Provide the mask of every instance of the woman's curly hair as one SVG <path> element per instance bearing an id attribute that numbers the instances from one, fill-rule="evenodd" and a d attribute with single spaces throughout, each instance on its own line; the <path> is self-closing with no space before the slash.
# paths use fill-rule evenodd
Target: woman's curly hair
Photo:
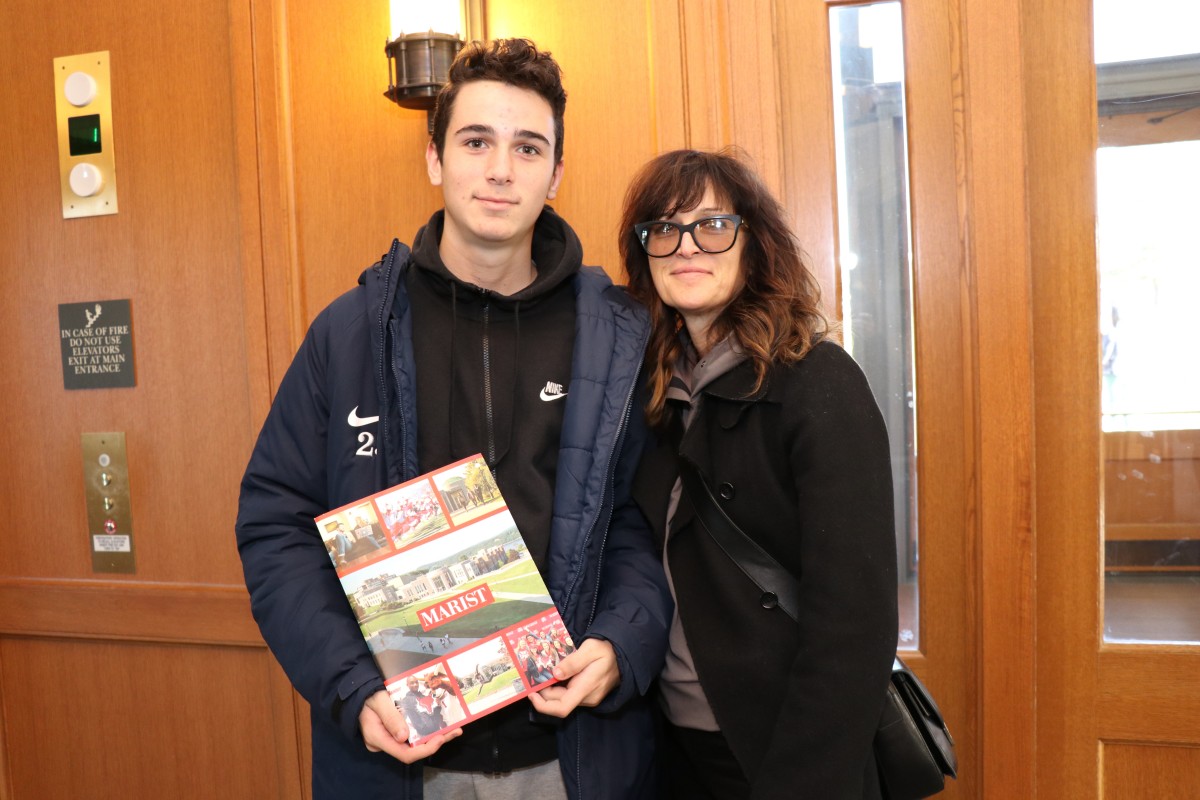
<path id="1" fill-rule="evenodd" d="M 666 391 L 682 348 L 678 333 L 683 321 L 677 310 L 663 303 L 655 288 L 648 258 L 632 228 L 639 222 L 669 219 L 674 214 L 697 207 L 710 186 L 717 200 L 744 219 L 739 235 L 746 238 L 741 257 L 742 287 L 713 323 L 709 331 L 709 342 L 720 341 L 731 333 L 755 366 L 755 392 L 764 385 L 771 365 L 798 362 L 816 342 L 830 334 L 830 325 L 820 307 L 820 287 L 806 262 L 783 208 L 736 149 L 729 148 L 716 152 L 678 150 L 664 153 L 643 166 L 627 190 L 620 226 L 619 244 L 632 295 L 649 309 L 652 325 L 646 358 L 650 391 L 646 412 L 649 423 L 656 426 L 664 423 Z"/>

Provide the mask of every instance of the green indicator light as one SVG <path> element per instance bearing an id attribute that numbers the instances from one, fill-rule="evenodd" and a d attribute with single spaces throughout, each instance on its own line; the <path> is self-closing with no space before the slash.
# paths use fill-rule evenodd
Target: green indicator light
<path id="1" fill-rule="evenodd" d="M 100 116 L 95 114 L 75 117 L 69 117 L 67 121 L 68 125 L 69 152 L 71 156 L 78 156 L 95 154 L 102 152 L 102 145 L 100 133 Z"/>

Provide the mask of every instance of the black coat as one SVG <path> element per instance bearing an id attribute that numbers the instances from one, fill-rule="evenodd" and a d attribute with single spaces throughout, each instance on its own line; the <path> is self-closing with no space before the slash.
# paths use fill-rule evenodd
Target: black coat
<path id="1" fill-rule="evenodd" d="M 679 502 L 668 555 L 680 616 L 702 686 L 733 753 L 752 783 L 754 798 L 879 798 L 872 744 L 888 684 L 897 635 L 895 539 L 889 445 L 882 417 L 860 368 L 840 346 L 820 342 L 801 362 L 771 370 L 766 384 L 753 395 L 754 369 L 748 360 L 707 386 L 679 450 L 696 465 L 730 517 L 801 582 L 801 610 L 795 623 L 778 607 L 764 607 L 762 592 L 694 521 L 694 511 L 686 492 Z M 641 462 L 634 495 L 651 522 L 661 549 L 670 490 L 679 472 L 666 436 Z"/>

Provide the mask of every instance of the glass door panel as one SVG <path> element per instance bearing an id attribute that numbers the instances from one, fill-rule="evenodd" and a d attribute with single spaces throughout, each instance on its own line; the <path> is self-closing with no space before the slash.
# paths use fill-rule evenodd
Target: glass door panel
<path id="1" fill-rule="evenodd" d="M 830 19 L 837 180 L 840 292 L 844 345 L 867 375 L 886 422 L 891 444 L 898 557 L 900 625 L 898 647 L 911 650 L 918 647 L 918 580 L 915 393 L 913 353 L 913 322 L 908 163 L 906 132 L 903 29 L 899 2 L 834 7 Z"/>
<path id="2" fill-rule="evenodd" d="M 1200 251 L 1195 238 L 1200 225 L 1200 6 L 1188 0 L 1095 0 L 1095 23 L 1099 130 L 1097 160 L 1097 255 L 1100 289 L 1099 323 L 1103 461 L 1104 633 L 1106 642 L 1200 642 L 1200 367 Z"/>

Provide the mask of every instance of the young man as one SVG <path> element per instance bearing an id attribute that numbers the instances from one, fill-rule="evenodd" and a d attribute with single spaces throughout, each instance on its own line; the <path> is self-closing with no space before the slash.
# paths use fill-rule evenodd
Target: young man
<path id="1" fill-rule="evenodd" d="M 663 661 L 672 603 L 644 521 L 628 494 L 645 433 L 635 389 L 648 330 L 647 314 L 595 268 L 582 268 L 580 240 L 548 206 L 562 178 L 564 92 L 557 63 L 523 39 L 468 45 L 456 60 L 438 100 L 433 137 L 426 154 L 430 180 L 442 188 L 445 206 L 416 234 L 411 251 L 399 243 L 316 319 L 280 387 L 243 479 L 236 533 L 253 610 L 268 645 L 311 706 L 314 798 L 476 797 L 497 788 L 504 797 L 634 798 L 651 795 L 652 721 L 644 694 Z M 475 453 L 483 453 L 578 648 L 554 668 L 561 682 L 451 734 L 413 748 L 406 743 L 408 727 L 386 691 L 312 520 L 321 513 Z"/>

